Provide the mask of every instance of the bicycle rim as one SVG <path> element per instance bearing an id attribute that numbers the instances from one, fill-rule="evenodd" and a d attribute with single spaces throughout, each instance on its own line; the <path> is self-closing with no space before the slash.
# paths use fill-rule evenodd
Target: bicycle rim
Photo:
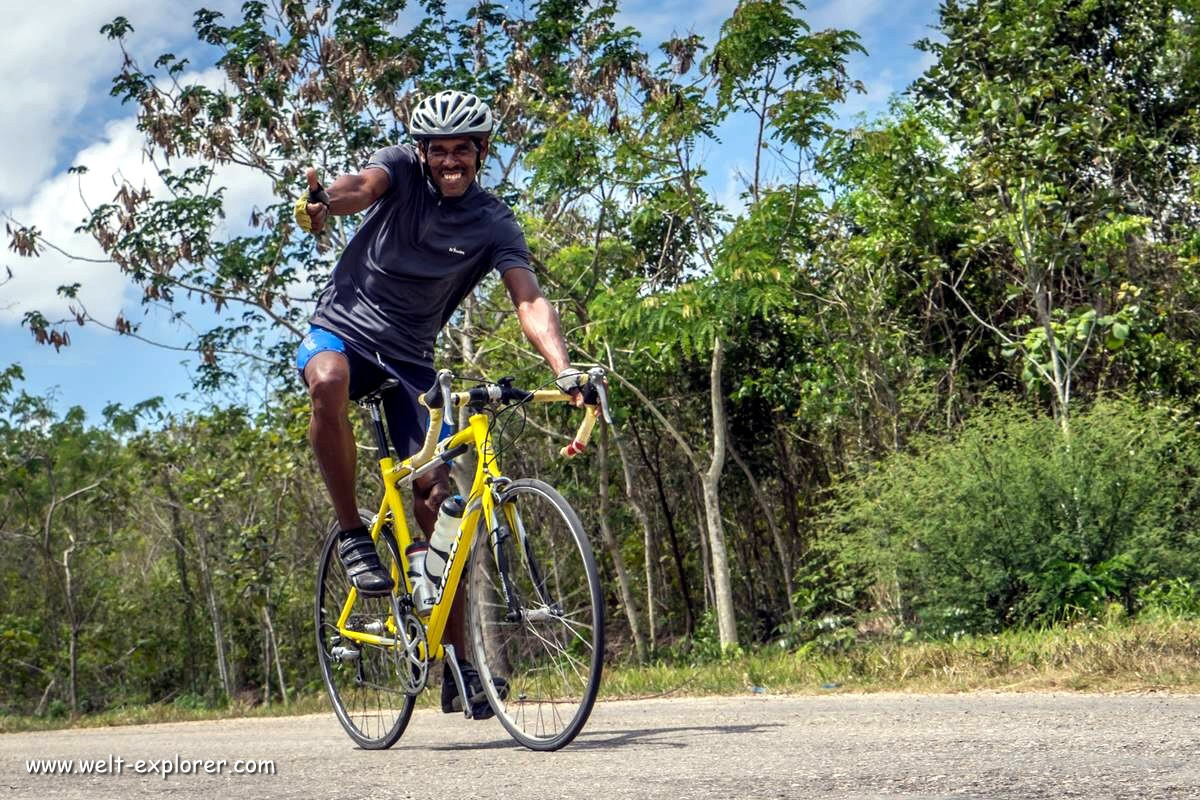
<path id="1" fill-rule="evenodd" d="M 501 537 L 498 553 L 494 534 L 477 536 L 471 563 L 469 627 L 475 662 L 490 703 L 502 724 L 517 741 L 534 750 L 555 750 L 569 743 L 587 722 L 599 687 L 604 653 L 603 612 L 599 579 L 591 549 L 577 515 L 556 490 L 541 481 L 527 479 L 513 482 L 503 493 L 502 504 L 511 534 Z M 507 697 L 500 697 L 492 678 L 507 680 Z M 504 563 L 510 589 L 506 594 L 498 563 Z"/>
<path id="2" fill-rule="evenodd" d="M 350 737 L 364 749 L 384 749 L 393 745 L 402 734 L 411 716 L 416 699 L 404 692 L 405 683 L 400 677 L 405 662 L 400 648 L 366 644 L 343 639 L 337 629 L 337 621 L 351 586 L 336 552 L 339 529 L 335 523 L 326 538 L 319 567 L 316 597 L 316 638 L 322 678 L 337 718 Z M 358 598 L 347 623 L 348 628 L 369 632 L 384 630 L 392 612 L 390 598 L 386 597 Z M 376 545 L 385 570 L 400 559 L 391 531 L 385 530 Z"/>

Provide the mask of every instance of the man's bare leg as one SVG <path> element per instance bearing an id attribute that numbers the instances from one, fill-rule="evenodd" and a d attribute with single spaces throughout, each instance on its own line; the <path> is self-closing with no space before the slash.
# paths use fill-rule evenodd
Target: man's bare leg
<path id="1" fill-rule="evenodd" d="M 353 431 L 348 418 L 349 392 L 349 363 L 341 353 L 326 351 L 315 354 L 305 367 L 304 374 L 312 403 L 309 439 L 329 493 L 342 532 L 354 534 L 350 537 L 343 536 L 338 550 L 351 580 L 364 593 L 376 594 L 389 592 L 393 585 L 390 576 L 383 570 L 358 513 L 355 485 L 356 452 Z"/>
<path id="2" fill-rule="evenodd" d="M 309 429 L 309 440 L 321 471 L 342 530 L 350 530 L 361 525 L 355 494 L 356 451 L 353 431 L 348 418 L 349 392 L 349 367 L 347 359 L 339 353 L 327 351 L 313 355 L 303 371 L 312 404 L 312 412 Z"/>

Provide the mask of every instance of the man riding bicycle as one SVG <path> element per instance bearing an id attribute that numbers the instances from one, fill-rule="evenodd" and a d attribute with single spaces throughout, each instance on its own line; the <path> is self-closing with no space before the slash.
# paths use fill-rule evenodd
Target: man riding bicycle
<path id="1" fill-rule="evenodd" d="M 494 269 L 499 272 L 515 307 L 523 332 L 553 369 L 560 390 L 573 392 L 575 406 L 583 405 L 555 311 L 542 294 L 532 270 L 524 234 L 507 204 L 477 185 L 476 178 L 487 152 L 494 122 L 489 107 L 475 95 L 447 89 L 422 100 L 413 111 L 408 128 L 416 145 L 388 146 L 374 153 L 358 175 L 343 175 L 323 189 L 313 168 L 307 169 L 308 194 L 296 201 L 295 218 L 302 229 L 319 235 L 329 216 L 367 212 L 340 258 L 310 320 L 311 329 L 298 350 L 297 365 L 312 402 L 309 437 L 341 527 L 338 552 L 350 580 L 363 596 L 388 595 L 394 586 L 360 517 L 355 492 L 355 443 L 348 416 L 349 402 L 372 391 L 389 378 L 399 381 L 384 397 L 384 408 L 393 444 L 401 460 L 420 449 L 428 416 L 416 398 L 434 383 L 433 352 L 437 335 L 464 298 Z M 414 518 L 427 537 L 432 532 L 440 505 L 450 496 L 448 467 L 442 466 L 414 481 Z M 476 671 L 461 661 L 474 719 L 491 717 Z M 461 595 L 451 612 L 446 637 L 458 653 L 467 653 Z M 446 668 L 441 701 L 444 712 L 461 711 L 461 700 Z"/>

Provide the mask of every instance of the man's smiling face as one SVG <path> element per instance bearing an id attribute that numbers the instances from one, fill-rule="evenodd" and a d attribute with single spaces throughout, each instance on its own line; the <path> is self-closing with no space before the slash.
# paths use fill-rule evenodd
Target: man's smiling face
<path id="1" fill-rule="evenodd" d="M 424 147 L 419 149 L 422 158 L 428 165 L 434 181 L 443 195 L 449 197 L 462 196 L 474 181 L 477 173 L 477 156 L 482 157 L 483 153 L 478 149 L 474 140 L 467 137 L 433 139 Z"/>

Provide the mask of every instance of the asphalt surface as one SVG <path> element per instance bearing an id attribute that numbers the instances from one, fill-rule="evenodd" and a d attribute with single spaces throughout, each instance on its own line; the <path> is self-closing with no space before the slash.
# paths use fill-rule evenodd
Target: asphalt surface
<path id="1" fill-rule="evenodd" d="M 1112 695 L 1025 694 L 769 696 L 612 702 L 598 703 L 587 728 L 571 746 L 554 754 L 535 753 L 516 746 L 496 721 L 474 722 L 432 711 L 418 711 L 400 741 L 389 751 L 357 750 L 332 715 L 167 724 L 0 736 L 0 798 L 436 798 L 586 798 L 590 800 L 636 798 L 840 798 L 1200 798 L 1200 697 L 1187 695 Z M 124 758 L 121 774 L 29 774 L 29 759 L 110 759 Z M 238 761 L 269 761 L 271 774 L 233 774 Z M 162 764 L 198 760 L 199 774 L 162 774 Z M 138 775 L 132 766 L 139 760 L 158 763 L 156 772 Z M 213 762 L 213 774 L 204 774 L 204 761 Z"/>

